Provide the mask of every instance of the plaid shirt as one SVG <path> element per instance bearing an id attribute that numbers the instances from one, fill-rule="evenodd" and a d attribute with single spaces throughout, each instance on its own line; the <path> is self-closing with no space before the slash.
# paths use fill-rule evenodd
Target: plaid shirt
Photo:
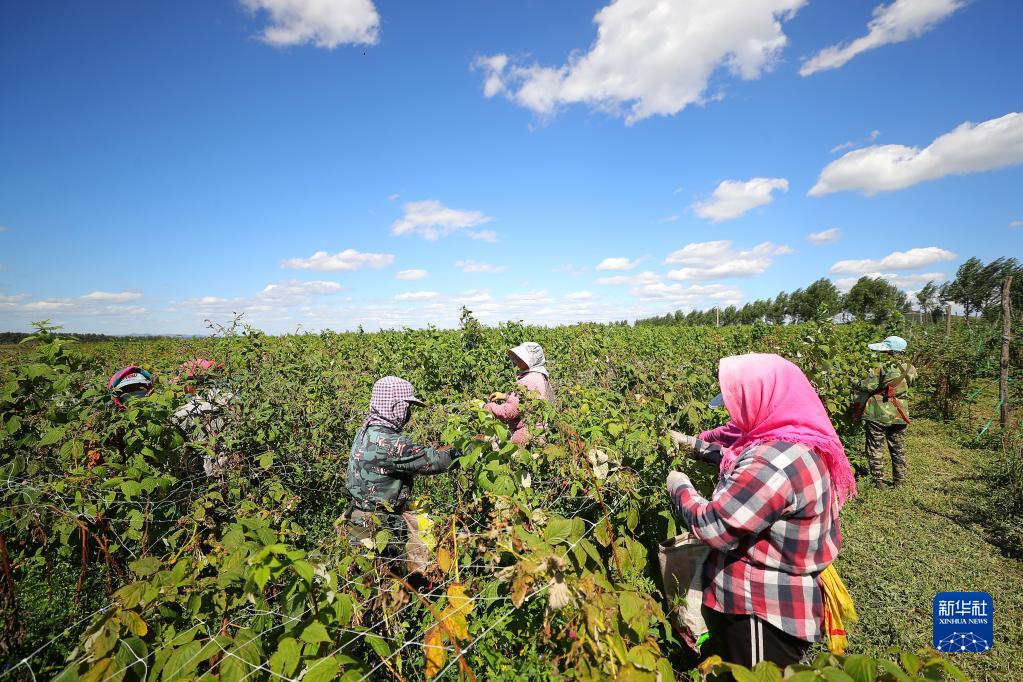
<path id="1" fill-rule="evenodd" d="M 672 491 L 672 505 L 694 534 L 713 548 L 704 566 L 704 605 L 721 613 L 754 615 L 805 642 L 823 639 L 824 601 L 817 577 L 837 556 L 842 541 L 837 518 L 832 516 L 830 479 L 825 461 L 803 446 L 776 442 L 749 447 L 741 454 L 733 470 L 720 478 L 711 501 L 704 500 L 690 484 L 683 484 Z"/>

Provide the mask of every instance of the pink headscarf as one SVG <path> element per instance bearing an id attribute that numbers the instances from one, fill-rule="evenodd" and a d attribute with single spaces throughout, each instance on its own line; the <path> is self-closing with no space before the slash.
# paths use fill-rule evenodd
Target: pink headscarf
<path id="1" fill-rule="evenodd" d="M 799 367 L 777 354 L 748 354 L 723 358 L 719 365 L 719 380 L 725 405 L 733 422 L 743 433 L 725 452 L 720 467 L 722 473 L 730 471 L 743 451 L 752 446 L 777 441 L 803 445 L 811 449 L 824 459 L 828 468 L 838 508 L 842 507 L 848 497 L 856 495 L 856 481 L 840 440 L 819 397 Z"/>

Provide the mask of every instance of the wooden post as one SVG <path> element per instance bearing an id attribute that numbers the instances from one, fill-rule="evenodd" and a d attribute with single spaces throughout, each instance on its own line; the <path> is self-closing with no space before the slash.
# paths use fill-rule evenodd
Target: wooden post
<path id="1" fill-rule="evenodd" d="M 1001 293 L 1002 303 L 1002 340 L 1000 366 L 999 391 L 1000 403 L 1000 424 L 1003 428 L 1008 425 L 1010 418 L 1010 411 L 1008 389 L 1008 378 L 1011 329 L 1011 287 L 1013 277 L 1010 275 L 1003 280 Z"/>
<path id="2" fill-rule="evenodd" d="M 720 326 L 720 309 L 717 307 L 715 307 L 715 326 Z"/>
<path id="3" fill-rule="evenodd" d="M 946 304 L 946 341 L 950 338 L 951 333 L 952 319 L 952 304 Z"/>

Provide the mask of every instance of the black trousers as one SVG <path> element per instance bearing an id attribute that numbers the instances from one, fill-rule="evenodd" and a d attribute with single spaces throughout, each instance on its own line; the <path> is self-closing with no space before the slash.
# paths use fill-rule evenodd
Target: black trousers
<path id="1" fill-rule="evenodd" d="M 726 662 L 739 664 L 751 668 L 764 659 L 773 662 L 783 670 L 788 665 L 798 663 L 812 644 L 787 633 L 755 616 L 747 615 L 724 614 L 705 607 L 703 612 L 711 637 L 700 653 L 708 655 L 718 655 Z"/>

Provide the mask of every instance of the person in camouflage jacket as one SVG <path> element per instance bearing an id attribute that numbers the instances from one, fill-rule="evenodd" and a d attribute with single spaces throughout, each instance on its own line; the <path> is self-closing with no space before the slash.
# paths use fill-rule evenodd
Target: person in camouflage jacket
<path id="1" fill-rule="evenodd" d="M 372 539 L 379 528 L 389 529 L 393 535 L 386 554 L 399 553 L 404 546 L 406 528 L 402 515 L 407 509 L 415 474 L 431 475 L 442 473 L 451 466 L 454 452 L 449 448 L 434 448 L 417 444 L 401 433 L 409 420 L 412 405 L 423 406 L 423 402 L 416 397 L 414 389 L 408 381 L 394 376 L 387 376 L 377 381 L 373 386 L 369 412 L 354 440 L 350 453 L 347 474 L 347 488 L 352 497 L 348 511 L 347 528 L 350 540 L 354 543 Z"/>
<path id="2" fill-rule="evenodd" d="M 864 424 L 866 440 L 866 453 L 874 482 L 879 488 L 885 488 L 883 456 L 886 441 L 893 465 L 893 485 L 898 486 L 905 480 L 907 469 L 905 454 L 905 432 L 910 420 L 909 414 L 908 387 L 917 379 L 917 370 L 907 361 L 903 362 L 899 358 L 907 347 L 907 342 L 900 337 L 892 336 L 879 343 L 869 344 L 869 348 L 888 356 L 867 378 L 857 384 L 856 389 L 860 391 L 858 409 Z"/>

